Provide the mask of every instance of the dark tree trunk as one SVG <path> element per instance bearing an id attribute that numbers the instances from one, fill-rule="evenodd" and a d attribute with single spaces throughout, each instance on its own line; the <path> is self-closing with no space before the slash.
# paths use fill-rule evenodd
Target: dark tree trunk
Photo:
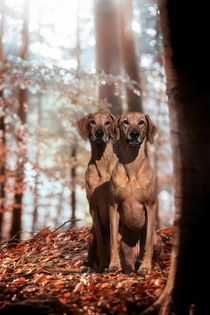
<path id="1" fill-rule="evenodd" d="M 104 72 L 107 74 L 112 74 L 117 76 L 121 74 L 121 63 L 122 65 L 121 56 L 120 31 L 119 25 L 120 21 L 120 11 L 118 1 L 109 0 L 103 1 L 99 0 L 95 0 L 95 23 L 96 45 L 96 68 L 98 73 Z M 115 90 L 114 84 L 107 84 L 99 87 L 98 96 L 100 100 L 105 100 L 112 105 L 111 111 L 116 115 L 121 114 L 122 110 L 120 95 L 116 95 Z"/>
<path id="2" fill-rule="evenodd" d="M 12 215 L 12 223 L 10 232 L 10 236 L 12 237 L 17 234 L 16 240 L 18 241 L 20 240 L 21 222 L 22 213 L 23 199 L 24 183 L 23 185 L 24 177 L 24 168 L 25 156 L 22 151 L 23 143 L 23 138 L 18 136 L 17 141 L 18 152 L 19 152 L 16 169 L 15 190 L 14 202 L 15 204 Z M 28 12 L 29 10 L 28 5 L 29 5 L 27 0 L 25 0 L 23 5 L 24 5 L 23 21 L 22 38 L 22 46 L 20 56 L 22 59 L 27 60 L 28 58 L 28 19 L 29 17 Z M 18 115 L 22 124 L 26 124 L 26 116 L 25 105 L 27 94 L 26 90 L 19 89 L 19 93 L 18 98 L 19 102 Z M 20 155 L 20 151 L 22 152 Z"/>
<path id="3" fill-rule="evenodd" d="M 76 220 L 75 222 L 76 216 L 76 169 L 75 165 L 76 153 L 76 145 L 72 145 L 72 150 L 71 157 L 74 158 L 73 165 L 71 169 L 71 221 L 71 227 L 77 226 L 76 225 Z"/>
<path id="4" fill-rule="evenodd" d="M 5 125 L 4 116 L 1 116 L 0 119 L 0 240 L 2 239 L 3 221 L 5 206 L 4 208 L 5 202 L 5 189 L 6 173 L 6 169 L 5 165 L 6 161 L 6 153 L 5 149 L 6 144 L 5 133 Z M 2 91 L 0 91 L 0 100 L 2 97 Z"/>
<path id="5" fill-rule="evenodd" d="M 122 53 L 122 57 L 124 68 L 125 73 L 131 80 L 136 81 L 136 83 L 133 90 L 128 88 L 126 89 L 127 99 L 127 103 L 128 111 L 138 111 L 143 112 L 142 105 L 142 99 L 141 92 L 142 94 L 140 83 L 139 71 L 139 67 L 135 49 L 135 45 L 134 36 L 132 29 L 132 17 L 133 15 L 132 0 L 122 0 L 120 9 L 121 17 L 120 23 L 121 27 L 121 37 Z"/>
<path id="6" fill-rule="evenodd" d="M 209 227 L 208 215 L 210 200 L 210 147 L 209 143 L 210 135 L 210 92 L 208 79 L 210 68 L 209 52 L 206 45 L 210 26 L 208 14 L 208 3 L 183 2 L 172 0 L 159 0 L 159 5 L 163 40 L 169 109 L 172 146 L 173 152 L 175 198 L 174 239 L 172 251 L 172 262 L 166 287 L 162 294 L 153 307 L 160 307 L 160 314 L 200 314 L 207 314 L 209 308 L 207 304 L 205 283 L 204 278 L 209 268 L 208 263 L 209 255 L 208 251 Z"/>
<path id="7" fill-rule="evenodd" d="M 0 118 L 0 241 L 2 238 L 3 218 L 4 211 L 5 207 L 4 208 L 5 200 L 5 192 L 6 170 L 5 166 L 6 160 L 6 152 L 5 148 L 6 144 L 5 133 L 6 129 L 5 126 L 5 122 L 4 113 Z M 3 44 L 4 24 L 4 1 L 2 1 L 1 6 L 1 13 L 0 34 L 0 62 L 3 62 Z M 1 88 L 0 93 L 0 100 L 1 104 L 0 105 L 3 109 L 3 113 L 5 112 L 4 107 L 5 105 L 3 99 L 3 91 Z M 0 80 L 2 75 L 0 71 Z"/>

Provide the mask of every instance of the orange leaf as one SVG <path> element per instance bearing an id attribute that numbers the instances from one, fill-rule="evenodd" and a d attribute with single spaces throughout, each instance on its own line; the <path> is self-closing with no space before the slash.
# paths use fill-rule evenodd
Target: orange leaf
<path id="1" fill-rule="evenodd" d="M 60 298 L 57 299 L 63 304 L 66 304 L 66 301 L 64 299 Z"/>
<path id="2" fill-rule="evenodd" d="M 82 265 L 83 265 L 83 261 L 82 260 L 78 260 L 74 265 L 74 266 L 79 267 Z"/>
<path id="3" fill-rule="evenodd" d="M 71 294 L 72 293 L 68 292 L 63 294 L 65 298 L 67 298 L 71 296 Z"/>
<path id="4" fill-rule="evenodd" d="M 51 233 L 51 230 L 46 228 L 46 230 L 45 228 L 42 232 L 41 230 L 41 234 L 47 234 Z"/>
<path id="5" fill-rule="evenodd" d="M 55 286 L 62 285 L 60 284 L 65 284 L 65 281 L 63 280 L 56 280 L 53 282 Z"/>

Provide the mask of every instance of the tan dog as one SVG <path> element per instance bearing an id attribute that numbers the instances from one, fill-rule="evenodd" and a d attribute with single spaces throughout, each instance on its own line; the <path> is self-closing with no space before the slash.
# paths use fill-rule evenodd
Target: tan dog
<path id="1" fill-rule="evenodd" d="M 154 136 L 156 132 L 156 128 L 148 116 L 138 112 L 130 112 L 121 116 L 118 121 L 118 126 L 120 134 L 120 153 L 119 160 L 114 168 L 110 182 L 110 191 L 112 200 L 109 211 L 110 221 L 110 261 L 109 270 L 113 271 L 121 268 L 120 257 L 120 247 L 118 233 L 120 231 L 123 243 L 135 249 L 138 245 L 140 240 L 142 263 L 139 271 L 149 271 L 152 267 L 153 245 L 153 237 L 157 215 L 158 201 L 157 203 L 156 181 L 155 176 L 149 165 L 145 152 L 145 147 L 147 139 L 152 144 L 154 141 Z M 127 251 L 125 255 L 129 256 Z M 131 266 L 133 270 L 135 266 Z"/>
<path id="2" fill-rule="evenodd" d="M 89 265 L 93 268 L 99 267 L 100 272 L 109 265 L 109 223 L 108 204 L 107 202 L 109 198 L 109 181 L 114 167 L 118 159 L 113 152 L 113 145 L 112 143 L 116 133 L 115 126 L 115 117 L 111 114 L 98 112 L 93 114 L 89 114 L 77 122 L 78 129 L 82 138 L 85 140 L 89 139 L 91 146 L 91 157 L 85 174 L 86 192 L 87 197 L 93 222 L 93 226 L 91 230 L 89 238 L 88 259 Z"/>

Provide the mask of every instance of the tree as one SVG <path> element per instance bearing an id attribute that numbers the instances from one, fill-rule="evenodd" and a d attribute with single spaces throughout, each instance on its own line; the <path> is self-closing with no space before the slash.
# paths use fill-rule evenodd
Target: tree
<path id="1" fill-rule="evenodd" d="M 210 153 L 209 149 L 210 129 L 210 106 L 208 77 L 210 69 L 210 63 L 206 41 L 209 28 L 208 3 L 185 3 L 173 0 L 159 0 L 160 17 L 163 40 L 168 99 L 174 170 L 175 202 L 174 233 L 174 241 L 172 251 L 172 261 L 167 284 L 162 294 L 152 307 L 145 312 L 145 314 L 160 308 L 160 314 L 197 314 L 204 314 L 208 312 L 205 308 L 208 301 L 205 295 L 206 287 L 202 286 L 202 277 L 208 270 L 208 251 L 206 244 L 208 237 L 209 222 L 206 218 L 210 202 Z"/>
<path id="2" fill-rule="evenodd" d="M 1 108 L 0 119 L 0 241 L 2 237 L 3 218 L 5 199 L 5 184 L 6 170 L 5 166 L 6 158 L 6 152 L 5 147 L 6 143 L 5 132 L 6 131 L 5 124 L 5 116 L 4 118 L 5 110 L 5 105 L 3 99 L 3 89 L 0 89 L 0 104 Z M 3 62 L 3 44 L 4 24 L 4 12 L 5 6 L 4 1 L 1 1 L 1 11 L 0 32 L 0 62 Z M 0 78 L 1 76 L 1 71 L 0 73 Z"/>
<path id="3" fill-rule="evenodd" d="M 119 11 L 119 0 L 95 0 L 95 25 L 96 47 L 96 69 L 98 73 L 103 72 L 106 74 L 111 74 L 117 76 L 121 75 L 121 67 L 122 63 L 121 58 L 120 30 L 119 26 L 120 18 Z M 118 116 L 122 112 L 121 101 L 120 96 L 116 94 L 114 83 L 110 84 L 105 82 L 100 85 L 98 93 L 99 100 L 105 100 L 112 105 L 111 111 Z"/>
<path id="4" fill-rule="evenodd" d="M 10 232 L 10 236 L 12 237 L 17 234 L 16 239 L 19 240 L 21 235 L 17 233 L 21 230 L 21 224 L 22 208 L 24 180 L 24 168 L 25 156 L 23 146 L 24 148 L 24 143 L 22 135 L 17 135 L 17 145 L 19 153 L 17 162 L 16 171 L 15 187 L 14 206 L 12 216 L 12 223 Z M 23 6 L 23 17 L 22 40 L 22 46 L 20 56 L 24 60 L 28 60 L 28 40 L 29 34 L 28 36 L 29 10 L 29 4 L 27 0 L 25 0 Z M 26 96 L 27 90 L 19 88 L 19 92 L 18 99 L 19 102 L 18 115 L 21 123 L 23 126 L 26 122 L 26 112 L 25 108 Z"/>
<path id="5" fill-rule="evenodd" d="M 76 216 L 76 164 L 75 166 L 77 151 L 76 141 L 75 139 L 72 145 L 71 152 L 71 156 L 70 156 L 74 163 L 70 165 L 70 174 L 71 184 L 70 182 L 71 190 L 71 198 L 70 202 L 71 206 L 71 227 L 75 227 L 76 225 L 76 220 L 75 222 Z M 80 11 L 80 0 L 78 2 L 77 9 L 76 28 L 76 47 L 75 51 L 76 53 L 77 67 L 76 71 L 78 75 L 81 70 L 81 52 L 80 33 L 80 19 L 79 15 Z"/>
<path id="6" fill-rule="evenodd" d="M 137 58 L 135 50 L 135 44 L 134 37 L 132 29 L 132 16 L 133 18 L 132 11 L 133 11 L 132 4 L 132 0 L 122 0 L 120 8 L 120 19 L 121 37 L 122 53 L 122 57 L 124 69 L 125 74 L 129 77 L 130 80 L 136 81 L 135 88 L 136 89 L 132 89 L 126 88 L 127 100 L 127 106 L 129 111 L 138 111 L 143 112 L 142 105 L 141 90 L 139 72 L 139 67 Z"/>
<path id="7" fill-rule="evenodd" d="M 35 161 L 36 174 L 35 178 L 34 197 L 34 207 L 32 217 L 32 232 L 34 232 L 37 230 L 38 216 L 39 198 L 38 190 L 39 178 L 39 173 L 38 169 L 39 167 L 40 151 L 40 147 L 38 143 L 36 150 Z M 41 127 L 42 115 L 42 111 L 41 107 L 42 101 L 41 93 L 37 93 L 37 127 L 39 128 Z"/>

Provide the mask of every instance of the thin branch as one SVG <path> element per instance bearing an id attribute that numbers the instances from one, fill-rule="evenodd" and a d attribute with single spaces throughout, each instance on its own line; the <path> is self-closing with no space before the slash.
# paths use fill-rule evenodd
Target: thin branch
<path id="1" fill-rule="evenodd" d="M 36 238 L 40 235 L 42 235 L 42 231 L 38 232 L 19 231 L 19 232 L 15 234 L 12 238 L 6 241 L 0 243 L 0 247 L 5 246 L 3 245 L 9 244 L 9 245 L 11 244 L 13 240 L 15 240 L 18 235 L 23 233 L 27 233 L 34 234 L 35 232 L 35 235 L 30 241 L 35 239 Z M 70 219 L 66 221 L 61 225 L 51 232 L 51 233 L 55 233 L 57 231 L 62 227 L 68 223 L 79 221 L 82 221 L 79 219 Z M 45 230 L 50 228 L 50 226 L 49 226 L 44 229 Z M 26 240 L 25 242 L 27 242 Z M 16 244 L 15 242 L 14 244 Z"/>
<path id="2" fill-rule="evenodd" d="M 80 221 L 80 219 L 70 219 L 66 221 L 61 225 L 53 231 L 51 232 L 54 233 L 60 229 L 62 227 L 68 223 L 73 222 Z"/>

